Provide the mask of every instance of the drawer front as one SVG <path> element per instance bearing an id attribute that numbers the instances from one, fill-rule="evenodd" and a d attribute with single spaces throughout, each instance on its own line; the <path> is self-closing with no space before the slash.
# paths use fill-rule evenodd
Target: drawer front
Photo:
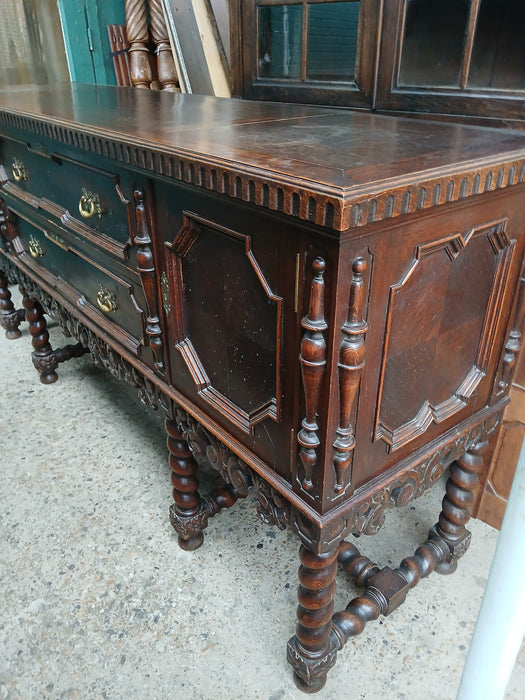
<path id="1" fill-rule="evenodd" d="M 16 216 L 14 225 L 18 239 L 17 246 L 20 260 L 62 293 L 96 324 L 104 329 L 135 354 L 139 355 L 144 342 L 146 315 L 143 291 L 140 285 L 131 283 L 88 256 L 52 228 L 40 228 L 21 216 Z"/>
<path id="2" fill-rule="evenodd" d="M 5 138 L 0 143 L 0 161 L 4 167 L 8 182 L 4 187 L 13 194 L 46 211 L 97 244 L 107 248 L 107 238 L 120 243 L 122 251 L 130 238 L 127 203 L 133 199 L 134 177 L 125 171 L 117 172 L 81 163 L 65 155 L 48 152 L 41 143 L 38 147 Z M 118 255 L 123 252 L 117 248 L 114 252 Z"/>

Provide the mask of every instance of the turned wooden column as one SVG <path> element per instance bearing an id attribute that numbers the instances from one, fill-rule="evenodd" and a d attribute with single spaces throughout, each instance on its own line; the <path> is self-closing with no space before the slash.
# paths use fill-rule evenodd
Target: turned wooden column
<path id="1" fill-rule="evenodd" d="M 158 79 L 162 90 L 180 92 L 179 84 L 167 29 L 161 0 L 149 0 L 150 29 L 157 57 L 157 69 Z"/>
<path id="2" fill-rule="evenodd" d="M 332 618 L 334 606 L 333 599 L 335 591 L 335 578 L 337 571 L 337 549 L 327 554 L 318 555 L 311 552 L 302 544 L 299 551 L 300 557 L 297 618 L 296 635 L 288 642 L 288 660 L 294 668 L 294 679 L 297 686 L 305 692 L 317 692 L 325 685 L 327 674 L 331 667 L 335 664 L 337 651 L 331 638 Z"/>
<path id="3" fill-rule="evenodd" d="M 193 456 L 179 426 L 175 420 L 166 419 L 167 443 L 169 454 L 169 464 L 172 471 L 173 497 L 174 503 L 170 508 L 170 522 L 178 534 L 178 545 L 185 550 L 194 550 L 201 546 L 203 539 L 203 531 L 208 525 L 208 513 L 201 505 L 201 498 L 199 492 L 199 480 L 197 476 L 198 465 Z"/>
<path id="4" fill-rule="evenodd" d="M 476 492 L 479 485 L 478 475 L 483 466 L 483 460 L 482 453 L 488 448 L 488 441 L 480 441 L 469 450 L 460 458 L 452 463 L 446 486 L 446 494 L 442 502 L 442 509 L 438 522 L 431 531 L 429 535 L 430 539 L 439 538 L 447 544 L 451 553 L 450 559 L 436 566 L 436 572 L 444 574 L 453 573 L 457 567 L 458 560 L 467 550 L 470 545 L 471 535 L 465 526 L 470 518 Z"/>
<path id="5" fill-rule="evenodd" d="M 306 415 L 302 422 L 297 438 L 300 448 L 299 455 L 303 470 L 302 486 L 304 490 L 309 491 L 313 490 L 313 478 L 318 459 L 317 451 L 321 444 L 318 432 L 317 413 L 323 378 L 326 370 L 326 342 L 323 334 L 328 328 L 324 316 L 324 298 L 325 290 L 324 273 L 326 266 L 324 259 L 318 257 L 313 262 L 314 277 L 311 284 L 310 298 L 308 315 L 302 319 L 301 324 L 305 332 L 301 342 L 300 360 L 305 402 Z"/>
<path id="6" fill-rule="evenodd" d="M 131 80 L 134 87 L 149 89 L 152 81 L 152 75 L 150 63 L 150 53 L 147 45 L 149 38 L 145 0 L 125 0 L 126 24 L 126 32 L 130 46 L 129 51 L 131 66 Z"/>
<path id="7" fill-rule="evenodd" d="M 0 325 L 5 331 L 5 335 L 7 339 L 18 339 L 21 335 L 19 328 L 20 323 L 25 319 L 25 313 L 24 309 L 16 309 L 12 301 L 11 294 L 9 290 L 7 277 L 4 272 L 0 269 Z"/>

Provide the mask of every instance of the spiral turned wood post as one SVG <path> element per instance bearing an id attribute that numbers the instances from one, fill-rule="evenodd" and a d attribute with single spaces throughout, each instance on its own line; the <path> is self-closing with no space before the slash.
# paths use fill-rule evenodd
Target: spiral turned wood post
<path id="1" fill-rule="evenodd" d="M 173 496 L 174 502 L 170 508 L 170 522 L 178 534 L 178 544 L 182 549 L 191 551 L 200 547 L 203 541 L 203 531 L 208 525 L 208 513 L 201 505 L 201 498 L 199 492 L 199 480 L 197 476 L 198 465 L 193 456 L 186 441 L 183 436 L 183 432 L 175 420 L 166 419 L 167 443 L 169 454 L 169 464 L 172 471 Z"/>
<path id="2" fill-rule="evenodd" d="M 20 291 L 23 297 L 22 301 L 32 340 L 33 351 L 32 356 L 33 363 L 40 375 L 40 381 L 45 384 L 50 384 L 56 382 L 58 378 L 56 371 L 58 363 L 52 348 L 49 342 L 49 335 L 43 310 L 39 302 L 30 298 L 21 284 Z"/>
<path id="3" fill-rule="evenodd" d="M 19 328 L 20 323 L 25 319 L 25 313 L 24 309 L 16 309 L 12 301 L 11 294 L 9 290 L 7 277 L 4 272 L 0 269 L 0 325 L 5 331 L 5 335 L 7 339 L 18 339 L 21 335 Z"/>
<path id="4" fill-rule="evenodd" d="M 457 561 L 468 549 L 471 539 L 471 533 L 464 527 L 470 518 L 475 498 L 475 493 L 479 484 L 478 475 L 483 466 L 483 460 L 482 453 L 487 449 L 488 441 L 480 441 L 456 461 L 452 463 L 446 486 L 446 494 L 442 502 L 442 509 L 438 522 L 430 532 L 429 537 L 443 540 L 448 546 L 451 554 L 450 559 L 436 566 L 437 573 L 448 574 L 453 573 L 457 567 Z"/>
<path id="5" fill-rule="evenodd" d="M 156 52 L 157 58 L 157 69 L 158 79 L 162 90 L 180 92 L 179 84 L 178 80 L 164 15 L 161 0 L 149 0 L 150 29 Z"/>
<path id="6" fill-rule="evenodd" d="M 300 547 L 300 558 L 297 618 L 296 634 L 288 643 L 288 660 L 294 668 L 294 679 L 298 687 L 305 692 L 316 692 L 324 686 L 328 672 L 335 663 L 337 652 L 331 639 L 333 600 L 335 589 L 335 578 L 337 571 L 337 549 L 329 553 L 318 555 L 311 552 L 303 545 Z"/>
<path id="7" fill-rule="evenodd" d="M 152 77 L 150 62 L 150 53 L 147 47 L 149 37 L 146 10 L 146 0 L 125 0 L 126 26 L 127 35 L 130 46 L 129 51 L 131 66 L 131 79 L 134 87 L 150 89 Z"/>

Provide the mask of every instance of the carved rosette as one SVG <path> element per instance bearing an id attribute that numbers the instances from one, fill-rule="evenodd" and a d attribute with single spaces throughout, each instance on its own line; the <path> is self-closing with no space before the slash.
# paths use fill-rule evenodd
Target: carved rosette
<path id="1" fill-rule="evenodd" d="M 297 436 L 298 443 L 301 447 L 299 455 L 303 468 L 302 488 L 308 491 L 313 487 L 312 477 L 318 458 L 317 453 L 320 443 L 318 432 L 317 414 L 322 382 L 326 367 L 326 344 L 323 333 L 328 327 L 324 318 L 324 301 L 325 285 L 324 281 L 325 261 L 319 257 L 313 261 L 314 277 L 312 281 L 308 315 L 302 319 L 301 325 L 305 331 L 302 339 L 300 357 L 301 369 L 305 401 L 306 415 L 302 422 L 302 427 Z"/>
<path id="2" fill-rule="evenodd" d="M 159 308 L 157 290 L 157 276 L 154 257 L 151 246 L 152 242 L 149 230 L 143 192 L 137 188 L 134 192 L 136 228 L 135 242 L 137 246 L 137 266 L 145 296 L 147 308 L 146 334 L 155 359 L 155 370 L 161 374 L 165 374 L 163 355 L 163 342 L 159 316 Z"/>
<path id="3" fill-rule="evenodd" d="M 522 332 L 525 314 L 525 264 L 523 265 L 518 290 L 518 296 L 513 318 L 512 327 L 505 348 L 500 379 L 498 383 L 498 395 L 502 395 L 509 389 L 512 379 L 513 372 L 522 343 Z"/>
<path id="4" fill-rule="evenodd" d="M 350 289 L 349 304 L 347 320 L 342 328 L 343 339 L 340 349 L 340 356 L 338 365 L 339 377 L 340 411 L 339 426 L 336 431 L 337 437 L 333 445 L 335 450 L 334 463 L 336 478 L 334 490 L 337 494 L 342 493 L 349 484 L 347 476 L 350 465 L 355 444 L 354 430 L 351 422 L 353 416 L 363 368 L 365 364 L 365 346 L 364 337 L 367 330 L 367 323 L 363 319 L 363 312 L 365 292 L 363 276 L 367 268 L 367 264 L 364 258 L 359 257 L 354 260 L 352 267 L 353 276 Z"/>
<path id="5" fill-rule="evenodd" d="M 253 482 L 253 492 L 258 502 L 257 509 L 258 516 L 265 524 L 275 526 L 280 530 L 285 530 L 290 521 L 290 507 L 288 502 L 271 486 L 257 475 Z"/>

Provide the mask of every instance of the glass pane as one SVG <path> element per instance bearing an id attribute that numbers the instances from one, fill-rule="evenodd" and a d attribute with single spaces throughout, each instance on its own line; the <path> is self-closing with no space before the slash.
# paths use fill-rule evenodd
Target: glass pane
<path id="1" fill-rule="evenodd" d="M 408 86 L 458 86 L 459 82 L 470 4 L 469 0 L 406 0 L 406 22 L 399 77 L 399 85 Z"/>
<path id="2" fill-rule="evenodd" d="M 0 21 L 0 85 L 35 83 L 39 84 L 69 80 L 69 76 L 59 15 L 56 0 L 3 0 Z"/>
<path id="3" fill-rule="evenodd" d="M 337 2 L 325 4 L 314 4 L 309 6 L 308 23 L 307 68 L 307 75 L 308 79 L 350 81 L 354 78 L 356 59 L 358 24 L 360 2 Z"/>
<path id="4" fill-rule="evenodd" d="M 525 2 L 521 0 L 482 0 L 475 37 L 468 87 L 497 88 L 511 90 L 525 90 Z"/>
<path id="5" fill-rule="evenodd" d="M 302 5 L 288 5 L 285 6 L 259 7 L 258 18 L 258 71 L 259 77 L 301 79 L 302 31 Z"/>

